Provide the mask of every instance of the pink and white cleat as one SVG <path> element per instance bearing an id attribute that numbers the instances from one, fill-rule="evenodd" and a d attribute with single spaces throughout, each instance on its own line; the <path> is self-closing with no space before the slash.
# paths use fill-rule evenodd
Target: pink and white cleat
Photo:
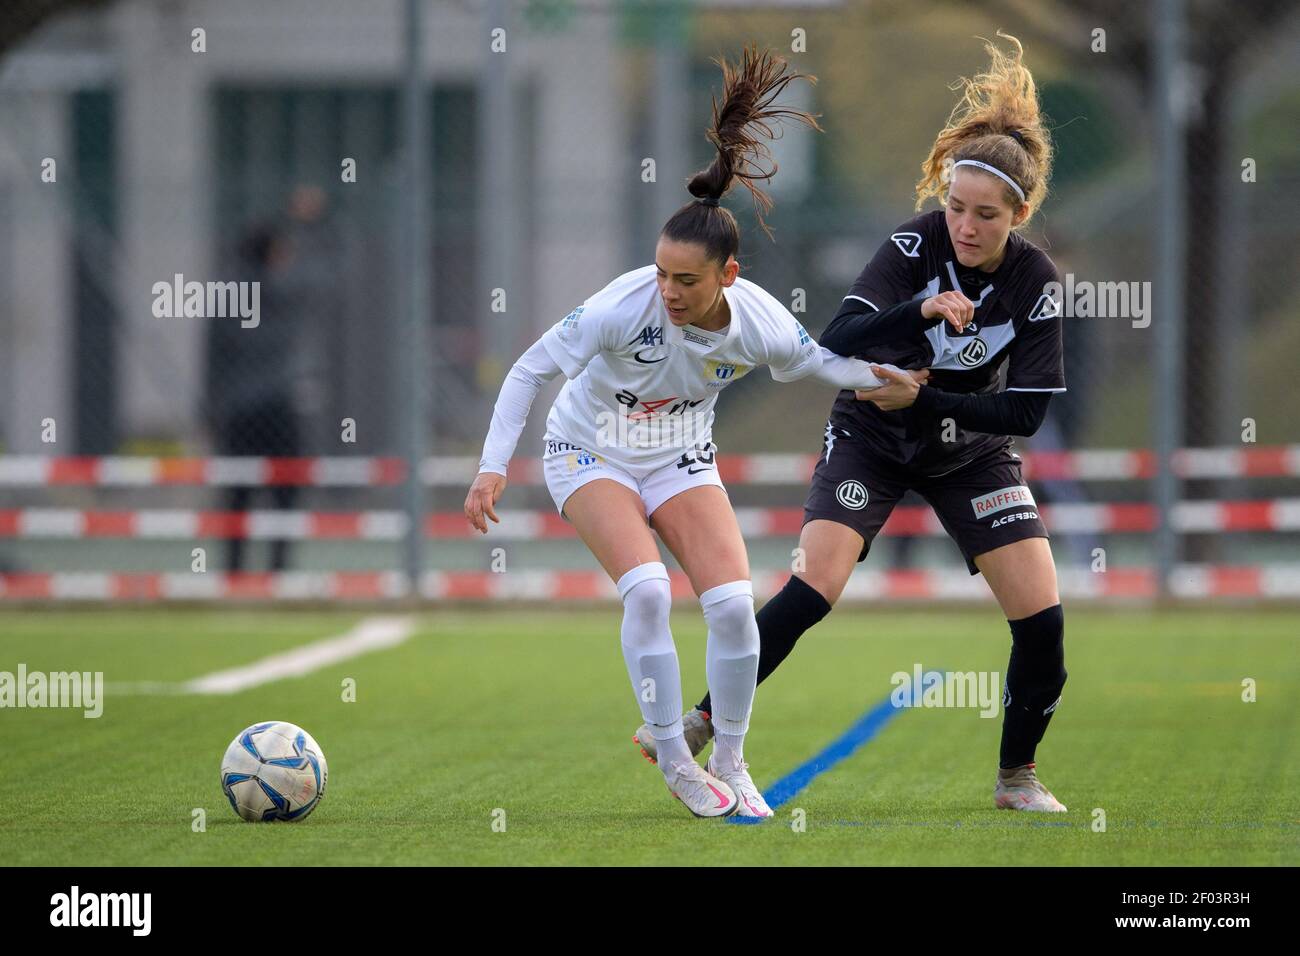
<path id="1" fill-rule="evenodd" d="M 686 763 L 674 762 L 665 775 L 665 781 L 671 793 L 685 805 L 696 817 L 707 818 L 729 816 L 737 811 L 739 804 L 735 793 L 728 784 L 708 773 L 692 760 Z"/>
<path id="2" fill-rule="evenodd" d="M 1067 808 L 1059 802 L 1049 790 L 1037 779 L 1034 762 L 1020 767 L 1009 769 L 999 769 L 997 782 L 995 786 L 994 800 L 996 808 L 1005 809 L 1046 812 L 1067 812 Z"/>
<path id="3" fill-rule="evenodd" d="M 748 763 L 742 763 L 738 769 L 722 771 L 715 764 L 716 752 L 708 760 L 708 773 L 723 781 L 733 790 L 737 797 L 739 804 L 736 814 L 741 817 L 766 818 L 774 816 L 774 812 L 766 802 L 748 772 Z"/>

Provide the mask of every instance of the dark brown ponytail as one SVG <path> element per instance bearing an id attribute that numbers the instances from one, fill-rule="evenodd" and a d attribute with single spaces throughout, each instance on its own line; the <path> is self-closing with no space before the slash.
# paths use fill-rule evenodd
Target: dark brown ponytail
<path id="1" fill-rule="evenodd" d="M 738 68 L 722 58 L 715 60 L 724 73 L 722 104 L 713 99 L 713 120 L 707 136 L 717 149 L 717 155 L 707 169 L 695 173 L 688 182 L 688 192 L 697 199 L 678 210 L 665 225 L 660 235 L 676 241 L 703 244 L 710 259 L 724 263 L 739 250 L 739 228 L 732 213 L 716 203 L 739 180 L 752 194 L 759 223 L 770 239 L 771 233 L 762 217 L 772 208 L 772 199 L 754 183 L 758 180 L 770 180 L 778 168 L 764 139 L 775 139 L 775 125 L 790 118 L 821 132 L 815 117 L 804 111 L 771 105 L 790 83 L 799 78 L 815 83 L 817 78 L 789 70 L 787 62 L 770 50 L 762 53 L 753 45 L 745 48 Z"/>

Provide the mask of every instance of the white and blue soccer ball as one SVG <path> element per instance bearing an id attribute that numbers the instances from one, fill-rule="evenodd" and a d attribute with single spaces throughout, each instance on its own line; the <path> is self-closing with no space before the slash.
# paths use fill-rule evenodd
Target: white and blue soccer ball
<path id="1" fill-rule="evenodd" d="M 255 724 L 242 731 L 228 747 L 222 762 L 221 776 L 222 788 L 236 813 L 246 821 L 298 821 L 310 814 L 324 795 L 327 781 L 327 764 L 321 748 L 305 730 L 291 723 L 272 721 Z"/>

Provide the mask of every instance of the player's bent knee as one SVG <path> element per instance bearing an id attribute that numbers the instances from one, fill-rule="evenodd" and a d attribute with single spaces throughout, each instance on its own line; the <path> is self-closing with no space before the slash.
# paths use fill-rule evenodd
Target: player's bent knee
<path id="1" fill-rule="evenodd" d="M 757 654 L 759 643 L 758 629 L 755 618 L 752 584 L 749 580 L 738 580 L 709 589 L 700 595 L 700 601 L 709 630 L 710 637 L 726 643 L 738 651 Z"/>
<path id="2" fill-rule="evenodd" d="M 709 589 L 699 596 L 708 628 L 708 642 L 706 650 L 706 669 L 712 694 L 712 720 L 717 734 L 743 735 L 748 729 L 760 651 L 760 638 L 754 612 L 752 584 L 749 580 L 737 580 Z"/>
<path id="3" fill-rule="evenodd" d="M 838 600 L 847 584 L 849 574 L 840 574 L 838 570 L 827 568 L 809 568 L 808 570 L 797 572 L 793 575 L 821 595 L 829 606 L 833 606 Z"/>
<path id="4" fill-rule="evenodd" d="M 832 606 L 837 602 L 847 584 L 863 547 L 863 537 L 849 527 L 825 520 L 815 520 L 806 524 L 799 543 L 804 555 L 804 567 L 794 572 L 795 576 L 815 590 Z"/>
<path id="5" fill-rule="evenodd" d="M 1013 667 L 1008 669 L 1007 689 L 1012 699 L 1020 698 L 1026 706 L 1045 708 L 1044 713 L 1054 710 L 1068 676 L 1064 663 L 1064 620 L 1062 607 L 1058 603 L 1026 618 L 1010 621 L 1013 640 Z"/>
<path id="6" fill-rule="evenodd" d="M 625 609 L 625 617 L 636 619 L 649 627 L 647 633 L 667 631 L 669 615 L 671 608 L 671 593 L 667 568 L 660 562 L 648 562 L 637 566 L 623 575 L 616 584 Z"/>

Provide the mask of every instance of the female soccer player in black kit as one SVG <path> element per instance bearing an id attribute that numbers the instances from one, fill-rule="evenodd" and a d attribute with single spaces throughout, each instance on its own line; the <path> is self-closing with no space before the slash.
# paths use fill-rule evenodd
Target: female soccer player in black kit
<path id="1" fill-rule="evenodd" d="M 862 271 L 820 341 L 829 350 L 907 369 L 931 369 L 928 385 L 882 369 L 891 384 L 868 392 L 841 391 L 832 409 L 806 505 L 800 543 L 807 563 L 757 615 L 761 642 L 759 682 L 784 660 L 801 634 L 826 616 L 899 498 L 910 488 L 926 499 L 961 550 L 971 573 L 983 573 L 1009 622 L 1013 644 L 1005 678 L 1004 719 L 994 805 L 1010 809 L 1063 812 L 1066 808 L 1035 778 L 1035 752 L 1056 707 L 1067 675 L 1063 662 L 1063 615 L 1046 531 L 1009 436 L 1032 436 L 1042 422 L 1052 393 L 1065 391 L 1060 310 L 1047 291 L 1058 275 L 1049 257 L 1015 232 L 1043 202 L 1050 172 L 1052 149 L 1041 119 L 1035 84 L 1014 37 L 1005 37 L 1016 49 L 1007 55 L 989 43 L 990 69 L 964 83 L 964 95 L 935 141 L 917 188 L 918 205 L 937 195 L 944 208 L 920 214 L 897 228 Z M 686 719 L 688 742 L 702 750 L 710 735 L 708 696 Z"/>

